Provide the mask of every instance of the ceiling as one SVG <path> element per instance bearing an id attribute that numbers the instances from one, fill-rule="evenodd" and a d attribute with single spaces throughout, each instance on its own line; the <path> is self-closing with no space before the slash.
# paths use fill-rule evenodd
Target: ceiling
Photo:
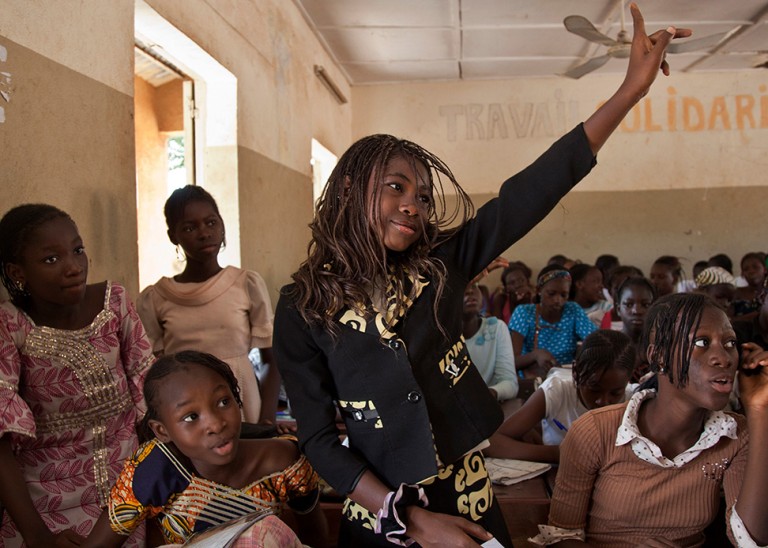
<path id="1" fill-rule="evenodd" d="M 585 16 L 603 34 L 615 39 L 621 27 L 622 3 L 630 36 L 632 23 L 626 0 L 294 0 L 330 54 L 338 63 L 350 82 L 355 85 L 412 81 L 496 79 L 561 75 L 593 57 L 605 54 L 608 48 L 570 33 L 563 27 L 563 18 L 573 14 Z M 694 38 L 725 32 L 731 33 L 707 52 L 680 53 L 667 56 L 672 70 L 691 72 L 752 70 L 755 66 L 768 64 L 768 0 L 637 0 L 649 32 L 672 25 L 694 29 Z M 594 73 L 623 73 L 626 68 L 626 59 L 612 58 Z"/>

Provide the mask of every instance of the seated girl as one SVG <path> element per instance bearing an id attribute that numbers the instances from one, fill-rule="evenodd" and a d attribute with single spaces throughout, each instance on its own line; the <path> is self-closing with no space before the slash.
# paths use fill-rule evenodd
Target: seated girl
<path id="1" fill-rule="evenodd" d="M 573 363 L 578 342 L 597 329 L 578 304 L 568 300 L 571 283 L 571 277 L 568 271 L 557 265 L 551 265 L 542 269 L 536 281 L 537 304 L 518 305 L 509 322 L 515 356 L 516 369 L 526 378 L 545 377 L 551 367 Z"/>
<path id="2" fill-rule="evenodd" d="M 511 400 L 518 394 L 518 383 L 511 340 L 506 326 L 495 317 L 483 317 L 481 313 L 482 295 L 476 283 L 470 283 L 464 292 L 462 332 L 471 359 L 483 378 L 494 398 L 500 402 Z"/>
<path id="3" fill-rule="evenodd" d="M 519 410 L 506 420 L 490 439 L 490 446 L 484 452 L 486 456 L 558 463 L 560 454 L 559 446 L 573 421 L 589 410 L 624 401 L 632 393 L 628 382 L 635 364 L 635 348 L 628 337 L 621 332 L 608 330 L 598 330 L 587 336 L 573 367 L 571 378 L 555 375 L 550 376 Z M 544 446 L 523 441 L 525 435 L 540 423 Z"/>
<path id="4" fill-rule="evenodd" d="M 507 325 L 517 304 L 530 304 L 533 300 L 533 295 L 534 291 L 530 281 L 532 273 L 529 267 L 522 262 L 518 261 L 513 261 L 507 266 L 502 273 L 501 278 L 502 285 L 493 295 L 491 301 L 491 313 L 502 321 Z"/>
<path id="5" fill-rule="evenodd" d="M 637 348 L 642 348 L 641 341 L 644 323 L 649 309 L 655 300 L 655 287 L 648 279 L 641 277 L 631 277 L 624 280 L 616 293 L 616 308 L 621 319 L 621 331 L 628 336 Z M 642 352 L 637 352 L 637 356 L 635 368 L 631 378 L 631 382 L 640 382 L 643 377 L 649 373 L 647 359 Z"/>
<path id="6" fill-rule="evenodd" d="M 760 252 L 751 252 L 744 255 L 741 260 L 741 276 L 747 282 L 747 287 L 737 287 L 733 306 L 733 311 L 734 317 L 743 317 L 743 319 L 750 319 L 756 316 L 762 303 L 761 298 L 765 289 L 765 284 L 768 274 L 768 270 L 765 263 L 766 257 L 764 253 Z"/>
<path id="7" fill-rule="evenodd" d="M 657 374 L 659 388 L 638 391 L 627 403 L 590 411 L 574 423 L 561 447 L 561 463 L 552 500 L 548 526 L 541 526 L 536 542 L 566 547 L 587 544 L 597 547 L 636 546 L 701 546 L 705 540 L 703 530 L 716 518 L 723 490 L 725 494 L 728 537 L 738 547 L 768 544 L 768 513 L 764 502 L 768 487 L 768 367 L 768 354 L 754 344 L 742 345 L 743 358 L 740 371 L 736 336 L 724 311 L 705 294 L 672 294 L 657 301 L 650 310 L 643 339 L 649 341 L 647 352 L 650 365 Z M 728 403 L 738 370 L 741 399 L 748 418 L 722 410 Z"/>
<path id="8" fill-rule="evenodd" d="M 327 537 L 325 522 L 318 505 L 318 476 L 290 439 L 239 439 L 241 426 L 241 403 L 237 381 L 229 365 L 211 355 L 193 350 L 162 356 L 149 370 L 143 387 L 148 410 L 140 426 L 140 435 L 147 440 L 126 463 L 111 492 L 108 503 L 83 547 L 120 547 L 129 534 L 145 520 L 155 517 L 168 543 L 182 544 L 196 533 L 256 511 L 279 514 L 286 504 L 295 512 L 300 539 L 319 547 Z"/>
<path id="9" fill-rule="evenodd" d="M 573 266 L 570 270 L 572 281 L 569 298 L 581 306 L 587 315 L 596 327 L 600 327 L 606 316 L 613 307 L 613 303 L 604 298 L 603 289 L 603 273 L 595 266 L 581 263 Z M 606 321 L 610 321 L 610 314 Z"/>

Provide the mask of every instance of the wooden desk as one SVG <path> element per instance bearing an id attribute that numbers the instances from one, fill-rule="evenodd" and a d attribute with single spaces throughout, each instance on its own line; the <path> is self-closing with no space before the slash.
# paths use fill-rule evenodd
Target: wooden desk
<path id="1" fill-rule="evenodd" d="M 538 534 L 538 525 L 547 522 L 550 503 L 550 492 L 547 481 L 546 476 L 542 475 L 519 483 L 507 486 L 501 485 L 493 485 L 493 489 L 500 506 L 511 537 L 516 547 L 524 547 L 535 546 L 528 542 L 527 538 Z"/>

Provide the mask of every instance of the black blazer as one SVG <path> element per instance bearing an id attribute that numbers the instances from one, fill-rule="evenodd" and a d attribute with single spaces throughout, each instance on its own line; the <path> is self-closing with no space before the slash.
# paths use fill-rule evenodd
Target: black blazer
<path id="1" fill-rule="evenodd" d="M 275 315 L 274 350 L 297 423 L 300 446 L 320 475 L 341 495 L 350 492 L 367 468 L 393 489 L 401 483 L 415 483 L 436 475 L 440 463 L 450 464 L 492 435 L 503 420 L 502 412 L 470 359 L 462 335 L 463 292 L 468 282 L 540 221 L 596 163 L 581 125 L 559 140 L 530 166 L 504 183 L 499 196 L 481 207 L 474 218 L 433 252 L 444 263 L 448 273 L 446 287 L 437 312 L 448 339 L 439 330 L 433 317 L 434 285 L 428 282 L 396 327 L 394 336 L 383 344 L 380 337 L 340 323 L 336 341 L 320 327 L 306 325 L 288 296 L 293 286 L 283 287 Z M 349 436 L 350 448 L 340 445 L 335 420 L 337 405 L 341 408 Z"/>

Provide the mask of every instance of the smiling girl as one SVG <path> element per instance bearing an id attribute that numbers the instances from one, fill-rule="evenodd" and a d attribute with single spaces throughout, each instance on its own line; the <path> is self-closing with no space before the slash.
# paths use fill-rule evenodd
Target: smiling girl
<path id="1" fill-rule="evenodd" d="M 0 305 L 0 498 L 6 510 L 0 535 L 5 546 L 74 546 L 89 532 L 106 501 L 110 487 L 123 463 L 136 447 L 135 423 L 145 410 L 141 389 L 146 371 L 154 357 L 140 321 L 122 286 L 110 281 L 87 285 L 88 257 L 76 225 L 67 213 L 47 204 L 26 204 L 11 209 L 0 221 L 0 273 L 11 300 Z"/>
<path id="2" fill-rule="evenodd" d="M 646 93 L 663 63 L 664 48 L 674 36 L 688 36 L 691 31 L 660 31 L 648 38 L 637 6 L 632 7 L 636 30 L 628 73 L 622 87 L 585 122 L 563 137 L 529 167 L 502 184 L 499 197 L 488 202 L 473 215 L 470 201 L 442 160 L 412 142 L 387 135 L 373 135 L 358 140 L 340 158 L 317 205 L 308 257 L 293 276 L 294 283 L 282 289 L 275 317 L 275 349 L 298 426 L 300 446 L 323 478 L 339 493 L 346 496 L 339 546 L 391 546 L 391 542 L 427 546 L 476 546 L 494 536 L 502 545 L 511 546 L 506 524 L 492 490 L 481 451 L 502 420 L 502 412 L 471 360 L 462 336 L 462 302 L 465 286 L 498 256 L 536 225 L 594 165 L 594 156 L 633 105 Z M 350 447 L 341 444 L 335 420 L 339 411 L 345 423 Z M 456 193 L 456 210 L 448 207 L 445 193 Z"/>
<path id="3" fill-rule="evenodd" d="M 222 359 L 232 367 L 242 391 L 243 419 L 252 423 L 263 422 L 274 423 L 280 382 L 272 353 L 272 309 L 269 294 L 261 276 L 256 272 L 219 264 L 218 256 L 225 243 L 225 227 L 214 198 L 202 187 L 189 185 L 173 192 L 164 205 L 170 241 L 183 250 L 186 263 L 182 273 L 173 277 L 163 277 L 155 284 L 144 289 L 137 302 L 137 308 L 157 355 L 191 349 L 206 351 Z M 259 348 L 263 363 L 269 364 L 261 388 L 258 383 L 248 356 L 250 348 Z"/>

